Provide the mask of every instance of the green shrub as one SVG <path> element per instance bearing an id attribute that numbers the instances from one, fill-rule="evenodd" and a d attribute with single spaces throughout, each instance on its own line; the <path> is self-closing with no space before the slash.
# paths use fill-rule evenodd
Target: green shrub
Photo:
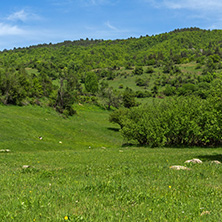
<path id="1" fill-rule="evenodd" d="M 164 90 L 164 92 L 163 90 L 164 95 L 169 96 L 175 95 L 176 93 L 176 87 L 171 86 L 167 85 Z"/>
<path id="2" fill-rule="evenodd" d="M 129 110 L 125 108 L 120 108 L 122 109 L 119 109 L 115 111 L 110 114 L 109 119 L 110 122 L 120 124 L 118 125 L 122 128 L 124 124 L 123 125 L 124 119 L 124 118 L 129 111 Z"/>
<path id="3" fill-rule="evenodd" d="M 142 75 L 143 73 L 143 67 L 139 66 L 135 67 L 135 69 L 133 70 L 133 74 L 138 75 Z"/>
<path id="4" fill-rule="evenodd" d="M 152 97 L 152 93 L 149 91 L 139 91 L 141 90 L 135 92 L 135 96 L 138 98 L 141 98 Z"/>
<path id="5" fill-rule="evenodd" d="M 124 87 L 123 83 L 122 85 L 121 83 L 118 88 L 121 89 L 125 88 Z"/>
<path id="6" fill-rule="evenodd" d="M 151 67 L 146 67 L 148 68 L 144 71 L 147 73 L 153 73 L 154 71 L 153 67 L 149 66 Z"/>
<path id="7" fill-rule="evenodd" d="M 128 108 L 136 106 L 137 104 L 136 105 L 135 95 L 132 89 L 131 89 L 127 87 L 124 91 L 123 94 L 123 103 L 124 107 Z"/>
<path id="8" fill-rule="evenodd" d="M 148 80 L 146 79 L 140 78 L 136 78 L 135 82 L 137 86 L 148 86 Z"/>
<path id="9" fill-rule="evenodd" d="M 155 99 L 152 104 L 146 105 L 142 107 L 131 108 L 128 112 L 123 113 L 119 112 L 114 114 L 118 116 L 118 121 L 112 121 L 118 123 L 121 127 L 121 133 L 126 139 L 136 141 L 142 145 L 147 145 L 153 147 L 171 145 L 202 146 L 215 146 L 221 144 L 222 140 L 222 112 L 221 114 L 222 107 L 222 103 L 220 99 L 213 98 L 205 100 L 194 97 L 188 98 L 184 97 L 182 98 L 157 101 Z"/>

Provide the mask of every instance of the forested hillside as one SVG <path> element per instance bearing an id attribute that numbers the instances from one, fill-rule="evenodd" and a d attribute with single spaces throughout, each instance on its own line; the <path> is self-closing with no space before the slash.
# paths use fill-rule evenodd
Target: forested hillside
<path id="1" fill-rule="evenodd" d="M 162 99 L 166 97 L 195 95 L 203 99 L 207 98 L 211 95 L 220 95 L 222 72 L 222 30 L 202 30 L 198 28 L 188 28 L 175 30 L 171 32 L 150 36 L 142 36 L 139 38 L 131 38 L 123 40 L 105 40 L 81 39 L 77 41 L 67 41 L 57 44 L 45 44 L 23 48 L 17 48 L 0 52 L 0 102 L 4 104 L 24 105 L 33 104 L 53 107 L 59 112 L 67 116 L 75 114 L 73 107 L 73 103 L 94 103 L 106 109 L 124 107 L 128 108 L 151 101 L 149 98 L 158 98 Z"/>
<path id="2" fill-rule="evenodd" d="M 196 28 L 187 28 L 152 36 L 147 36 L 118 40 L 101 40 L 81 39 L 77 41 L 67 41 L 57 44 L 45 44 L 23 48 L 17 48 L 0 52 L 0 188 L 0 221 L 20 221 L 86 222 L 121 221 L 125 222 L 144 221 L 167 221 L 171 222 L 204 221 L 210 222 L 221 221 L 222 215 L 222 101 L 222 30 L 203 30 Z"/>

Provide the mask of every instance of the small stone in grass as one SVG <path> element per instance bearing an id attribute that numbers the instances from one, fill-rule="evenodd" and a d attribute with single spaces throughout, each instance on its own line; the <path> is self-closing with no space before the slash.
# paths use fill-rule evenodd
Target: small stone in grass
<path id="1" fill-rule="evenodd" d="M 214 161 L 210 161 L 212 162 L 210 163 L 221 164 L 221 162 L 217 160 L 213 160 Z"/>
<path id="2" fill-rule="evenodd" d="M 185 161 L 185 163 L 201 163 L 203 162 L 199 159 L 193 159 Z"/>
<path id="3" fill-rule="evenodd" d="M 22 168 L 23 169 L 31 168 L 31 166 L 29 165 L 23 165 Z"/>
<path id="4" fill-rule="evenodd" d="M 210 212 L 208 211 L 203 211 L 200 216 L 202 216 L 208 214 L 209 216 Z"/>
<path id="5" fill-rule="evenodd" d="M 184 166 L 174 165 L 175 166 L 170 166 L 170 169 L 179 170 L 191 170 L 191 169 Z"/>
<path id="6" fill-rule="evenodd" d="M 10 150 L 8 149 L 1 149 L 0 152 L 10 152 Z"/>

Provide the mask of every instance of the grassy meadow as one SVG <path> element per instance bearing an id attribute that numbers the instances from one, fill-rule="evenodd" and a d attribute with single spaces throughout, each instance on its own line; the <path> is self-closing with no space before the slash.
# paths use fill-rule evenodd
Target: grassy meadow
<path id="1" fill-rule="evenodd" d="M 51 109 L 29 106 L 25 107 L 5 106 L 0 106 L 0 149 L 11 149 L 10 153 L 0 152 L 0 221 L 87 221 L 156 221 L 203 221 L 210 222 L 221 221 L 222 215 L 222 166 L 211 163 L 211 159 L 222 161 L 222 148 L 151 148 L 128 145 L 121 136 L 117 126 L 108 122 L 109 112 L 94 106 L 75 106 L 78 114 L 66 119 Z M 203 164 L 184 164 L 185 160 L 196 158 L 202 159 Z M 173 165 L 182 165 L 188 167 L 192 170 L 177 171 L 169 168 Z M 30 165 L 30 168 L 22 169 L 22 165 Z M 43 139 L 39 139 L 40 135 Z"/>
<path id="2" fill-rule="evenodd" d="M 142 90 L 140 91 L 149 90 L 155 85 L 154 82 L 161 76 L 167 75 L 163 73 L 163 68 L 161 67 L 149 66 L 143 66 L 143 74 L 141 75 L 137 75 L 133 74 L 133 69 L 134 71 L 135 67 L 133 67 L 129 70 L 128 70 L 123 67 L 119 70 L 114 72 L 117 76 L 112 80 L 108 80 L 109 85 L 115 89 L 122 91 L 127 87 L 131 88 L 133 91 Z M 191 62 L 189 63 L 175 65 L 181 70 L 181 76 L 185 77 L 186 75 L 191 74 L 199 76 L 203 70 L 203 66 L 198 69 L 196 69 L 197 63 L 195 62 Z M 148 85 L 144 87 L 145 86 L 140 86 L 136 85 L 136 80 L 137 78 L 148 79 Z M 153 73 L 146 73 L 147 68 L 151 68 L 152 67 L 153 71 Z M 123 88 L 118 87 L 123 84 Z M 160 86 L 159 85 L 160 89 L 161 89 L 165 88 Z M 176 76 L 174 76 L 169 77 L 172 78 Z"/>

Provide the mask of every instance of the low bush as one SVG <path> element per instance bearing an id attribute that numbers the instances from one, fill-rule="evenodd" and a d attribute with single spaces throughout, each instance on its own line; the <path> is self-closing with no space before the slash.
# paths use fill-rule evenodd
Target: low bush
<path id="1" fill-rule="evenodd" d="M 218 98 L 210 98 L 205 100 L 195 97 L 186 98 L 186 97 L 179 98 L 173 99 L 169 99 L 158 101 L 154 100 L 152 104 L 148 104 L 141 107 L 135 107 L 128 110 L 128 112 L 123 112 L 117 111 L 114 115 L 116 120 L 111 121 L 118 123 L 121 127 L 121 134 L 128 140 L 137 141 L 139 144 L 154 147 L 170 145 L 203 146 L 216 146 L 222 143 L 222 101 Z"/>

